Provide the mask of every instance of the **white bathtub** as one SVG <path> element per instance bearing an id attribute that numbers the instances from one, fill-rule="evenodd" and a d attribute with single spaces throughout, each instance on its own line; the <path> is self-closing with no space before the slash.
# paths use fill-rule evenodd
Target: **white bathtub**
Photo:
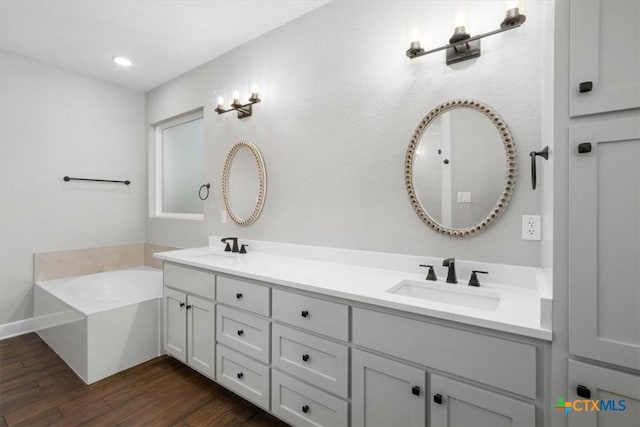
<path id="1" fill-rule="evenodd" d="M 158 356 L 160 352 L 160 320 L 162 289 L 162 271 L 144 268 L 135 268 L 61 279 L 37 282 L 34 289 L 35 330 L 42 339 L 88 384 Z"/>

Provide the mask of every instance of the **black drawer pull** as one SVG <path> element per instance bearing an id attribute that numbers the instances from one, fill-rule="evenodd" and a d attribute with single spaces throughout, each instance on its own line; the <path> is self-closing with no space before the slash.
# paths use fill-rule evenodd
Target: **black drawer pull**
<path id="1" fill-rule="evenodd" d="M 434 402 L 437 404 L 441 405 L 443 401 L 443 398 L 441 394 L 435 394 L 433 397 Z"/>
<path id="2" fill-rule="evenodd" d="M 237 334 L 238 336 L 242 336 L 244 335 L 244 331 L 242 330 L 237 330 Z"/>
<path id="3" fill-rule="evenodd" d="M 307 310 L 303 310 L 302 312 L 301 310 L 301 315 L 303 318 L 307 318 L 309 316 L 309 312 Z"/>
<path id="4" fill-rule="evenodd" d="M 309 411 L 310 409 L 308 405 L 304 405 L 303 407 L 302 405 L 302 411 L 305 413 L 309 413 Z"/>
<path id="5" fill-rule="evenodd" d="M 587 81 L 579 83 L 579 91 L 580 93 L 584 93 L 592 91 L 593 87 L 593 82 L 591 81 Z"/>
<path id="6" fill-rule="evenodd" d="M 241 293 L 236 293 L 236 300 L 237 298 L 239 300 L 243 298 L 243 294 Z"/>
<path id="7" fill-rule="evenodd" d="M 419 397 L 421 390 L 419 386 L 413 386 L 411 390 L 412 394 Z"/>
<path id="8" fill-rule="evenodd" d="M 184 302 L 180 302 L 179 305 L 179 307 L 184 307 L 185 305 L 185 303 Z"/>
<path id="9" fill-rule="evenodd" d="M 578 144 L 578 152 L 579 154 L 590 153 L 592 150 L 592 144 L 587 142 L 588 143 L 582 143 Z"/>
<path id="10" fill-rule="evenodd" d="M 241 380 L 242 380 L 244 375 L 242 374 L 244 373 L 241 372 L 237 373 L 237 378 Z"/>
<path id="11" fill-rule="evenodd" d="M 303 354 L 302 356 L 302 360 L 305 362 L 309 362 L 310 358 L 311 357 L 307 354 Z"/>
<path id="12" fill-rule="evenodd" d="M 578 396 L 586 399 L 590 399 L 591 397 L 591 393 L 590 389 L 582 385 L 578 385 L 576 389 L 577 394 Z"/>
<path id="13" fill-rule="evenodd" d="M 187 305 L 186 308 L 188 310 L 192 308 L 192 305 Z"/>

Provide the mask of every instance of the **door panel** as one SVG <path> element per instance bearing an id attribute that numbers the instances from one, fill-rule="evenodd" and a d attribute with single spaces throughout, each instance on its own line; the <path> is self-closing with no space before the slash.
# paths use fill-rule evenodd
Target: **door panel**
<path id="1" fill-rule="evenodd" d="M 186 362 L 186 316 L 185 314 L 186 294 L 164 287 L 163 305 L 164 347 L 166 352 L 182 362 Z"/>

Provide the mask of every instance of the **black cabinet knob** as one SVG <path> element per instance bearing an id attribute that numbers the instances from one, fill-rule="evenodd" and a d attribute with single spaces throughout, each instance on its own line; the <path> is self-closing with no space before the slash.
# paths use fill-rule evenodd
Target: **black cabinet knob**
<path id="1" fill-rule="evenodd" d="M 437 404 L 441 405 L 443 401 L 443 398 L 441 394 L 435 394 L 433 397 L 434 402 Z"/>
<path id="2" fill-rule="evenodd" d="M 579 91 L 580 93 L 584 93 L 592 91 L 593 87 L 593 82 L 591 81 L 587 81 L 579 83 Z"/>
<path id="3" fill-rule="evenodd" d="M 309 411 L 310 409 L 308 405 L 304 405 L 303 407 L 302 405 L 302 411 L 305 413 L 309 413 Z"/>
<path id="4" fill-rule="evenodd" d="M 305 362 L 309 362 L 310 358 L 311 357 L 307 354 L 303 354 L 302 356 L 302 360 Z"/>
<path id="5" fill-rule="evenodd" d="M 421 390 L 419 386 L 413 386 L 411 390 L 412 394 L 419 397 Z"/>
<path id="6" fill-rule="evenodd" d="M 241 293 L 236 293 L 236 300 L 237 298 L 239 300 L 243 298 L 243 294 Z"/>
<path id="7" fill-rule="evenodd" d="M 184 302 L 180 302 L 179 305 L 179 307 L 184 307 L 185 305 L 185 303 Z"/>
<path id="8" fill-rule="evenodd" d="M 578 144 L 578 152 L 579 154 L 590 153 L 592 150 L 592 144 L 588 142 L 584 143 L 582 143 Z"/>
<path id="9" fill-rule="evenodd" d="M 244 332 L 243 330 L 237 330 L 237 335 L 239 336 L 243 336 Z"/>
<path id="10" fill-rule="evenodd" d="M 186 308 L 188 310 L 192 308 L 192 305 L 187 305 Z"/>
<path id="11" fill-rule="evenodd" d="M 242 372 L 238 372 L 240 373 L 237 373 L 237 378 L 239 379 L 243 379 L 243 375 L 244 376 Z"/>
<path id="12" fill-rule="evenodd" d="M 585 386 L 581 385 L 578 385 L 576 389 L 576 392 L 578 396 L 586 399 L 590 399 L 591 397 L 591 393 L 590 389 Z"/>
<path id="13" fill-rule="evenodd" d="M 303 318 L 307 318 L 309 316 L 309 312 L 307 310 L 303 310 L 302 312 L 301 310 L 301 315 Z"/>

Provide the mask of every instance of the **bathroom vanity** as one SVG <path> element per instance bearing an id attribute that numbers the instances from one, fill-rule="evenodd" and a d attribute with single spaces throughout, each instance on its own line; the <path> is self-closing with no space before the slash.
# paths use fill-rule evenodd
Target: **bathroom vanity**
<path id="1" fill-rule="evenodd" d="M 550 300 L 536 268 L 459 262 L 459 284 L 425 280 L 416 261 L 424 258 L 251 241 L 260 250 L 242 255 L 204 247 L 156 254 L 164 263 L 163 337 L 165 351 L 239 395 L 293 425 L 357 426 L 364 425 L 543 425 L 545 416 L 545 393 L 551 333 L 545 318 Z M 467 286 L 469 269 L 486 268 L 491 273 L 478 288 Z M 519 278 L 522 283 L 510 286 L 496 282 Z M 443 277 L 443 269 L 437 265 L 438 276 Z"/>

